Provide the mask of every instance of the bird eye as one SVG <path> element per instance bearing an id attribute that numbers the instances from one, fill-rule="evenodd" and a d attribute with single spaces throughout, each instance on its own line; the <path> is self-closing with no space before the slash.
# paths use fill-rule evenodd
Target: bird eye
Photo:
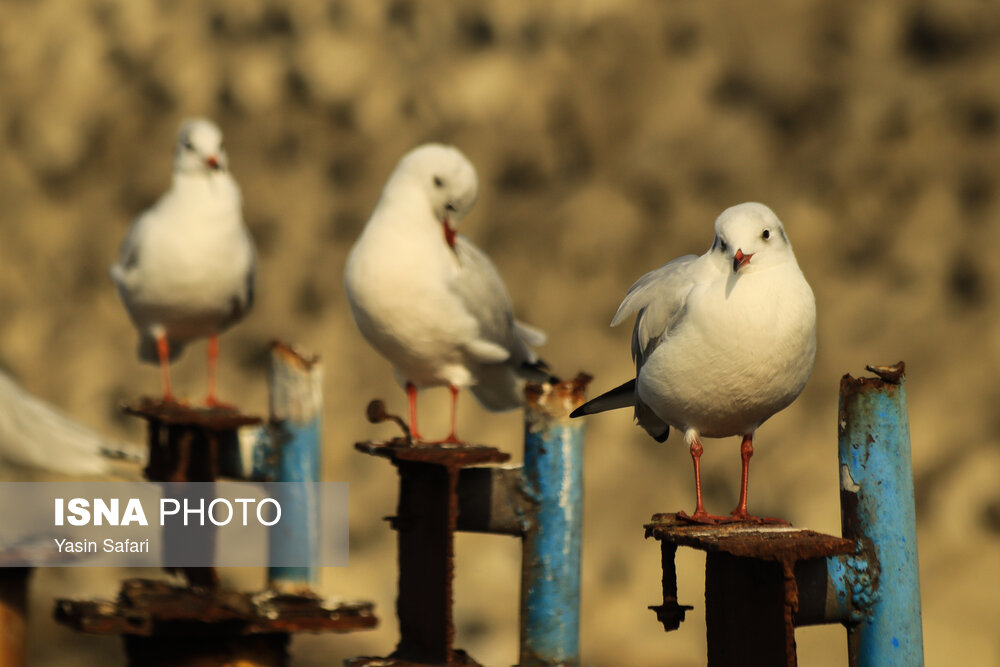
<path id="1" fill-rule="evenodd" d="M 436 188 L 441 188 L 444 186 L 444 181 L 441 177 L 437 176 L 436 175 L 433 179 L 433 182 Z"/>
<path id="2" fill-rule="evenodd" d="M 727 247 L 728 249 L 726 242 L 720 238 L 718 241 L 720 249 L 723 252 L 727 252 Z"/>
<path id="3" fill-rule="evenodd" d="M 770 230 L 768 229 L 764 229 L 762 235 L 762 239 L 767 241 L 770 237 Z"/>
<path id="4" fill-rule="evenodd" d="M 185 141 L 183 144 L 183 148 L 188 151 L 194 151 L 194 147 L 192 143 L 189 141 Z"/>

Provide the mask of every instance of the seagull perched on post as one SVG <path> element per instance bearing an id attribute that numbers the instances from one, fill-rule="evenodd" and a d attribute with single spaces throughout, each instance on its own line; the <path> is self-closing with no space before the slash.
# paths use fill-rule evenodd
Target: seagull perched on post
<path id="1" fill-rule="evenodd" d="M 583 405 L 571 415 L 575 417 L 623 407 L 634 407 L 636 421 L 658 442 L 666 441 L 671 425 L 683 433 L 694 463 L 697 507 L 690 519 L 699 522 L 762 520 L 747 512 L 747 490 L 754 431 L 769 417 L 791 404 L 804 388 L 813 368 L 816 345 L 816 320 L 814 296 L 799 267 L 782 224 L 769 208 L 758 203 L 745 203 L 726 209 L 715 221 L 715 238 L 707 254 L 683 256 L 641 277 L 629 290 L 611 323 L 613 327 L 635 312 L 636 318 L 632 339 L 632 351 L 637 377 Z M 742 477 L 738 504 L 729 517 L 709 515 L 703 507 L 700 470 L 701 437 L 719 438 L 741 435 Z"/>
<path id="2" fill-rule="evenodd" d="M 417 426 L 417 389 L 430 386 L 447 386 L 451 393 L 451 430 L 444 442 L 460 443 L 454 427 L 459 389 L 468 386 L 483 406 L 497 412 L 522 406 L 524 379 L 548 380 L 549 376 L 531 347 L 545 343 L 544 333 L 515 320 L 506 287 L 489 258 L 456 230 L 477 199 L 478 181 L 474 167 L 458 149 L 436 143 L 417 147 L 402 158 L 386 184 L 363 231 L 351 251 L 345 267 L 345 287 L 351 311 L 364 338 L 393 364 L 397 378 L 409 394 L 411 436 L 422 439 Z"/>
<path id="3" fill-rule="evenodd" d="M 254 246 L 242 219 L 240 190 L 230 173 L 221 130 L 208 119 L 192 119 L 183 124 L 178 134 L 171 189 L 152 207 L 136 219 L 121 246 L 118 262 L 110 270 L 112 279 L 139 334 L 139 355 L 142 360 L 160 364 L 164 401 L 173 401 L 168 366 L 189 342 L 208 337 L 208 389 L 206 403 L 210 406 L 223 406 L 216 396 L 216 372 L 219 334 L 244 317 L 252 306 L 255 262 Z"/>

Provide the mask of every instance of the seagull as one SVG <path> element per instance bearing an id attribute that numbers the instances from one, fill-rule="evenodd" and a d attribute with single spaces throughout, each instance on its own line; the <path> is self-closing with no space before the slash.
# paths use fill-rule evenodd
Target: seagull
<path id="1" fill-rule="evenodd" d="M 461 443 L 454 428 L 459 390 L 467 386 L 486 409 L 493 411 L 510 410 L 522 406 L 525 379 L 544 381 L 551 379 L 532 347 L 545 343 L 545 333 L 516 320 L 505 285 L 488 257 L 456 229 L 475 203 L 479 185 L 473 164 L 455 147 L 432 143 L 418 147 L 404 156 L 392 173 L 346 263 L 344 281 L 349 305 L 357 326 L 369 343 L 392 363 L 398 381 L 404 386 L 409 399 L 411 436 L 422 441 L 417 425 L 417 390 L 424 387 L 447 386 L 451 393 L 451 430 L 442 443 Z"/>
<path id="2" fill-rule="evenodd" d="M 114 458 L 136 461 L 140 458 L 136 447 L 107 439 L 64 415 L 50 405 L 31 395 L 5 374 L 0 371 L 0 459 L 6 463 L 58 473 L 85 476 L 107 475 L 112 472 L 107 459 Z"/>
<path id="3" fill-rule="evenodd" d="M 637 377 L 579 407 L 571 416 L 575 417 L 623 407 L 634 407 L 636 422 L 659 442 L 666 441 L 671 425 L 683 433 L 694 463 L 697 504 L 694 515 L 678 514 L 695 522 L 766 521 L 747 512 L 747 491 L 754 432 L 764 421 L 796 400 L 812 372 L 816 347 L 816 318 L 814 296 L 798 265 L 782 223 L 768 207 L 758 203 L 744 203 L 727 209 L 715 220 L 715 239 L 706 254 L 682 256 L 641 277 L 630 289 L 611 322 L 612 327 L 636 313 L 631 347 Z M 703 437 L 720 438 L 741 435 L 742 477 L 738 505 L 729 516 L 709 515 L 703 506 L 700 469 Z"/>
<path id="4" fill-rule="evenodd" d="M 207 406 L 229 408 L 216 397 L 216 371 L 220 334 L 247 314 L 254 300 L 255 247 L 242 219 L 240 191 L 229 170 L 221 131 L 212 121 L 198 118 L 185 121 L 178 134 L 171 187 L 158 202 L 135 220 L 121 246 L 118 262 L 109 270 L 130 318 L 139 332 L 139 359 L 160 364 L 164 401 L 173 403 L 168 364 L 180 354 L 186 344 L 201 338 L 208 338 L 208 379 Z"/>

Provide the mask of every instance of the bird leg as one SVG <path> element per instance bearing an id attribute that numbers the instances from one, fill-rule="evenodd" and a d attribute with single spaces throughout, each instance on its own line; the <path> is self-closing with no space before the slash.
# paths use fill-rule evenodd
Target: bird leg
<path id="1" fill-rule="evenodd" d="M 207 343 L 208 371 L 206 405 L 210 407 L 235 410 L 236 407 L 218 400 L 217 395 L 217 363 L 219 351 L 219 342 L 218 335 L 213 333 L 208 339 Z"/>
<path id="2" fill-rule="evenodd" d="M 691 517 L 695 519 L 703 517 L 707 515 L 703 503 L 701 479 L 700 460 L 703 453 L 703 447 L 699 439 L 695 438 L 690 447 L 691 457 L 692 455 L 695 476 L 696 492 L 696 508 L 695 513 Z"/>
<path id="3" fill-rule="evenodd" d="M 753 454 L 753 432 L 743 436 L 740 449 L 742 462 L 741 484 L 739 500 L 736 508 L 731 513 L 729 521 L 745 522 L 765 524 L 776 524 L 791 525 L 787 521 L 775 518 L 752 516 L 747 510 L 747 498 L 750 460 Z"/>
<path id="4" fill-rule="evenodd" d="M 174 403 L 176 402 L 171 390 L 169 367 L 169 343 L 165 334 L 160 334 L 156 336 L 156 343 L 160 366 L 163 396 L 162 400 L 166 403 Z"/>
<path id="5" fill-rule="evenodd" d="M 707 513 L 704 507 L 702 493 L 700 460 L 703 452 L 703 448 L 696 430 L 690 429 L 685 434 L 685 440 L 690 443 L 690 450 L 694 467 L 697 503 L 695 512 L 689 516 L 683 510 L 676 513 L 678 518 L 694 523 L 707 524 L 715 524 L 733 520 L 729 516 L 712 515 Z"/>
<path id="6" fill-rule="evenodd" d="M 411 438 L 414 442 L 418 442 L 422 441 L 422 437 L 419 432 L 417 422 L 417 388 L 413 383 L 407 382 L 405 386 L 409 401 L 410 424 L 409 422 Z"/>
<path id="7" fill-rule="evenodd" d="M 750 460 L 753 454 L 753 432 L 745 434 L 742 440 L 740 450 L 742 462 L 742 468 L 740 494 L 737 506 L 731 513 L 732 517 L 738 520 L 748 520 L 752 518 L 747 511 L 747 494 L 748 488 L 749 466 Z"/>
<path id="8" fill-rule="evenodd" d="M 449 384 L 448 386 L 451 394 L 451 411 L 450 422 L 451 426 L 449 434 L 441 443 L 458 444 L 462 444 L 464 443 L 457 437 L 456 430 L 457 402 L 459 393 L 459 388 Z"/>

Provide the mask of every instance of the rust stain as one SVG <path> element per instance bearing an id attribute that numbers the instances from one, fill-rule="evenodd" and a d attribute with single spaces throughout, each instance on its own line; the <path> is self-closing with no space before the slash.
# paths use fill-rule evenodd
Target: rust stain
<path id="1" fill-rule="evenodd" d="M 491 446 L 447 443 L 433 444 L 422 444 L 418 446 L 410 446 L 405 440 L 395 439 L 387 442 L 368 442 L 356 443 L 355 447 L 358 451 L 372 455 L 386 458 L 395 463 L 402 461 L 428 463 L 458 469 L 462 467 L 487 463 L 502 463 L 510 460 L 510 455 Z"/>
<path id="2" fill-rule="evenodd" d="M 647 537 L 709 552 L 721 552 L 740 557 L 781 562 L 790 558 L 794 561 L 811 559 L 854 552 L 855 543 L 851 540 L 806 530 L 787 527 L 750 524 L 693 525 L 679 518 L 674 514 L 656 514 L 645 528 Z"/>
<path id="3" fill-rule="evenodd" d="M 319 354 L 307 354 L 298 347 L 291 344 L 276 340 L 272 340 L 270 344 L 270 348 L 273 352 L 281 355 L 291 364 L 303 371 L 309 371 L 321 360 Z"/>
<path id="4" fill-rule="evenodd" d="M 592 379 L 592 375 L 582 372 L 572 379 L 555 383 L 527 383 L 525 387 L 525 395 L 528 408 L 545 407 L 545 412 L 551 416 L 566 416 L 574 409 L 583 403 L 585 391 Z"/>
<path id="5" fill-rule="evenodd" d="M 260 417 L 242 414 L 236 410 L 223 408 L 193 407 L 184 404 L 143 397 L 137 403 L 123 404 L 121 409 L 127 414 L 137 416 L 148 421 L 169 425 L 180 425 L 201 428 L 214 431 L 224 431 L 235 430 L 244 426 L 261 424 L 264 420 Z"/>
<path id="6" fill-rule="evenodd" d="M 365 442 L 354 445 L 358 451 L 390 460 L 397 467 L 400 477 L 400 493 L 396 516 L 389 519 L 397 533 L 399 568 L 399 590 L 396 604 L 401 638 L 394 654 L 384 658 L 367 657 L 357 658 L 346 663 L 355 667 L 426 665 L 479 665 L 462 651 L 454 647 L 455 630 L 453 616 L 454 542 L 459 513 L 458 480 L 462 467 L 490 463 L 502 463 L 509 460 L 509 455 L 493 447 L 463 444 L 421 444 L 417 447 L 401 437 L 388 442 Z"/>
<path id="7" fill-rule="evenodd" d="M 295 595 L 269 592 L 247 593 L 217 589 L 189 588 L 158 580 L 131 579 L 124 581 L 116 600 L 57 600 L 54 615 L 56 621 L 81 632 L 103 635 L 113 634 L 152 637 L 179 637 L 194 634 L 217 637 L 280 633 L 313 632 L 345 632 L 373 628 L 377 623 L 372 604 L 365 602 L 331 603 L 311 594 Z"/>
<path id="8" fill-rule="evenodd" d="M 865 377 L 855 378 L 848 373 L 841 378 L 840 391 L 842 405 L 846 405 L 848 396 L 871 391 L 877 391 L 891 394 L 897 390 L 905 377 L 905 362 L 901 360 L 895 364 L 889 365 L 867 365 L 866 370 L 875 374 L 877 377 Z M 841 422 L 846 417 L 843 408 L 840 415 Z"/>
<path id="9" fill-rule="evenodd" d="M 674 514 L 656 514 L 645 528 L 646 538 L 653 537 L 665 545 L 686 546 L 712 553 L 724 553 L 736 557 L 777 563 L 781 566 L 784 592 L 784 615 L 786 655 L 795 656 L 794 616 L 799 607 L 798 589 L 794 573 L 796 562 L 854 553 L 857 547 L 855 541 L 812 531 L 788 527 L 750 524 L 693 525 Z M 665 589 L 665 605 L 670 591 Z"/>

